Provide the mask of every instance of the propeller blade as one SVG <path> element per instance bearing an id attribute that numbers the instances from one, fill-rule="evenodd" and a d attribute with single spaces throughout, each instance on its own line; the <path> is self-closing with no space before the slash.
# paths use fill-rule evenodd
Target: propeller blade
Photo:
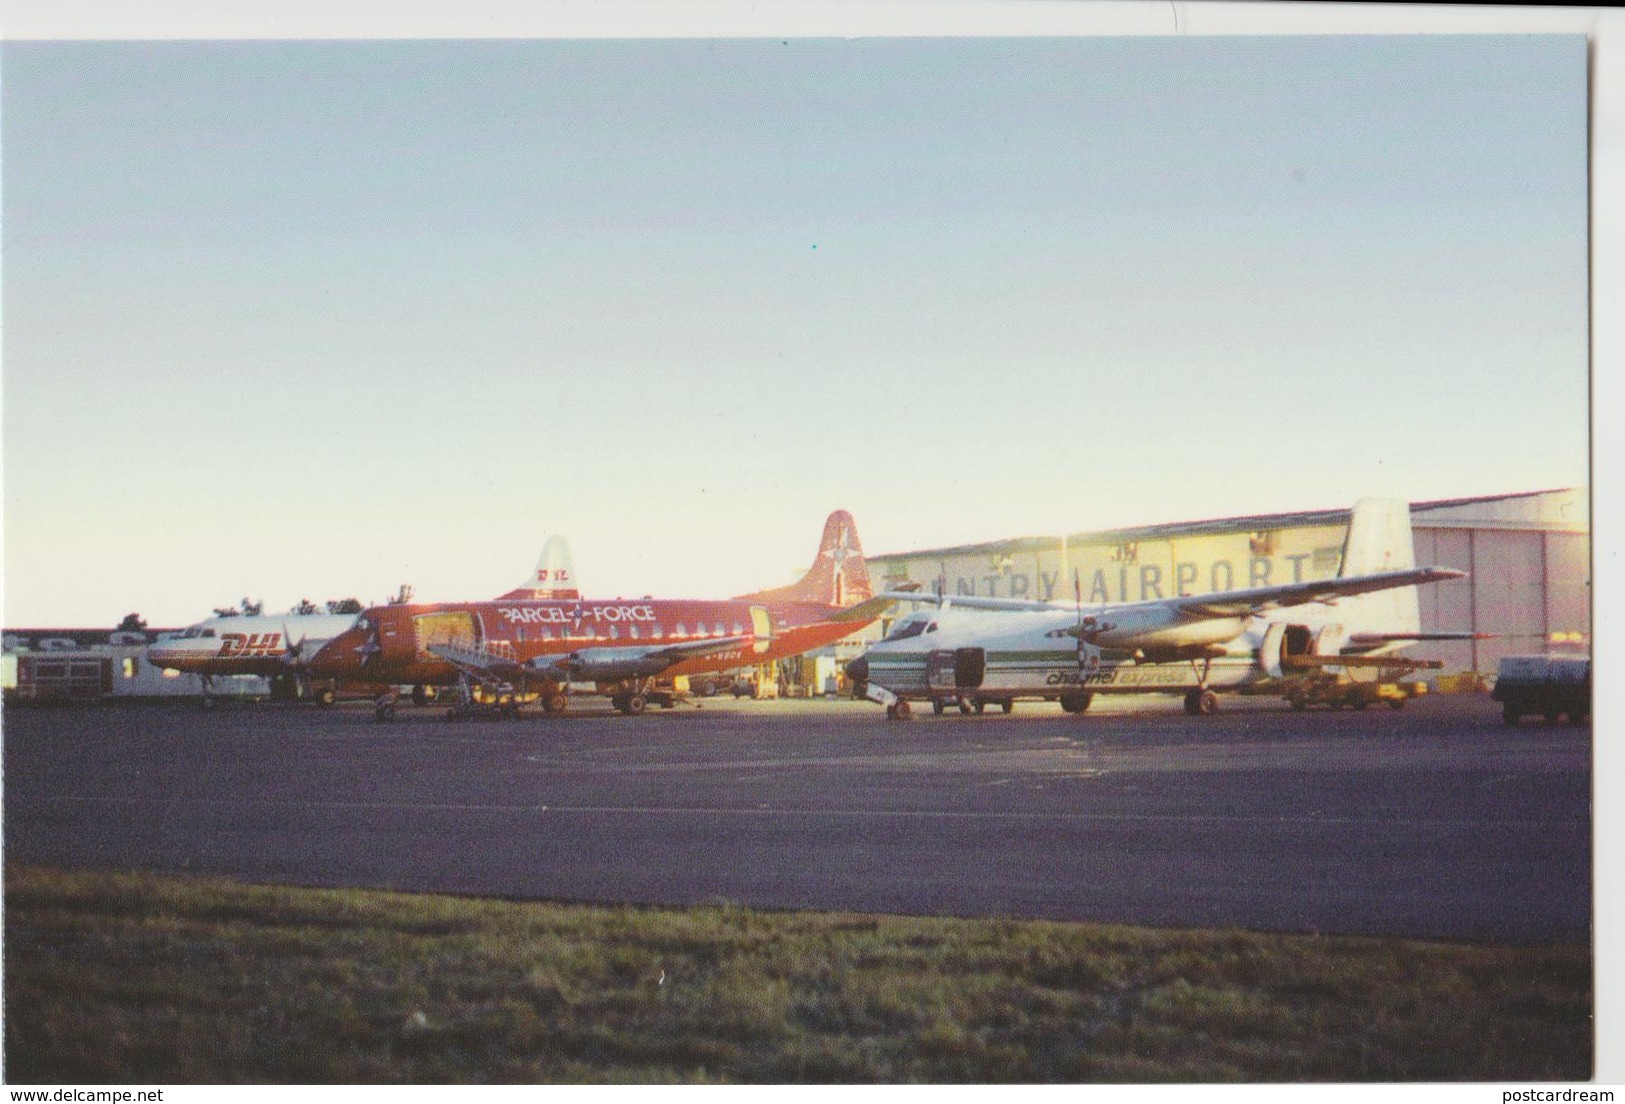
<path id="1" fill-rule="evenodd" d="M 282 626 L 284 646 L 283 660 L 290 664 L 297 664 L 301 656 L 305 638 L 303 637 L 295 641 L 284 620 Z"/>

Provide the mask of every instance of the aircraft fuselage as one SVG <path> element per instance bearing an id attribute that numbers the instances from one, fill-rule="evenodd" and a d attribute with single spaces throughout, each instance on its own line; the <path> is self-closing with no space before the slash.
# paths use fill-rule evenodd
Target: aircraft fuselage
<path id="1" fill-rule="evenodd" d="M 738 639 L 725 648 L 682 660 L 661 672 L 665 675 L 689 675 L 770 662 L 829 644 L 862 626 L 828 619 L 841 610 L 813 603 L 685 600 L 643 599 L 507 601 L 375 607 L 364 612 L 354 628 L 328 643 L 311 663 L 319 675 L 405 684 L 450 685 L 458 680 L 457 668 L 428 650 L 437 644 L 482 650 L 522 664 L 590 649 L 655 648 L 710 639 Z"/>

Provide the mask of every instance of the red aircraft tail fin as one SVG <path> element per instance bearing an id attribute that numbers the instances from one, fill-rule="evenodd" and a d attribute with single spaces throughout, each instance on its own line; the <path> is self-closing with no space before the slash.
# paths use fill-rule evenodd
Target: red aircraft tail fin
<path id="1" fill-rule="evenodd" d="M 739 596 L 744 599 L 769 602 L 805 602 L 845 608 L 872 598 L 872 588 L 854 521 L 846 510 L 836 510 L 826 520 L 815 561 L 801 580 L 795 584 Z"/>

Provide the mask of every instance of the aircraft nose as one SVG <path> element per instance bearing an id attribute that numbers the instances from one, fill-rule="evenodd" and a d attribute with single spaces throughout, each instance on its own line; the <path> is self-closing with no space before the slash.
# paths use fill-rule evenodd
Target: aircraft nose
<path id="1" fill-rule="evenodd" d="M 324 645 L 309 659 L 308 669 L 313 676 L 320 678 L 340 677 L 344 672 L 338 645 L 350 635 L 347 631 Z"/>
<path id="2" fill-rule="evenodd" d="M 853 682 L 866 682 L 869 674 L 869 665 L 866 655 L 861 655 L 848 662 L 846 666 L 846 673 Z"/>

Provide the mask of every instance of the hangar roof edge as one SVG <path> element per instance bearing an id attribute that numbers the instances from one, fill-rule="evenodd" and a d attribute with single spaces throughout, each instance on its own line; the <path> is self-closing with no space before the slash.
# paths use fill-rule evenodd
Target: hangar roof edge
<path id="1" fill-rule="evenodd" d="M 1067 543 L 1110 543 L 1191 535 L 1241 532 L 1347 522 L 1352 508 L 1346 507 L 1268 514 L 1259 514 L 1091 531 L 1079 530 L 1064 535 Z M 904 552 L 866 555 L 868 561 L 902 560 L 926 557 L 1040 550 L 1059 546 L 1062 535 L 1020 537 L 961 545 L 925 548 Z M 1557 488 L 1525 492 L 1411 502 L 1413 519 L 1424 521 L 1416 515 L 1477 505 L 1507 502 L 1575 492 L 1582 488 Z"/>

